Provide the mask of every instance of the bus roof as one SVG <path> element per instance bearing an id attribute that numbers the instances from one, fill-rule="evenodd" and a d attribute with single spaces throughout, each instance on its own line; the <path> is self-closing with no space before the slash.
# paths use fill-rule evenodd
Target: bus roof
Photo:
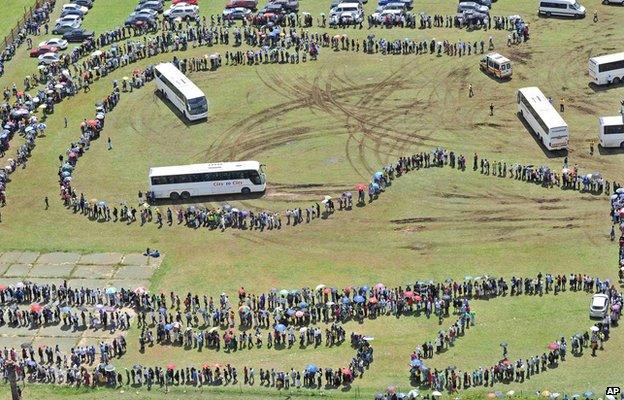
<path id="1" fill-rule="evenodd" d="M 550 128 L 567 127 L 567 124 L 544 95 L 538 87 L 527 87 L 518 89 L 532 106 L 540 115 L 545 124 Z"/>
<path id="2" fill-rule="evenodd" d="M 181 93 L 188 99 L 192 99 L 205 96 L 202 90 L 200 89 L 173 64 L 169 62 L 167 63 L 161 63 L 156 65 L 155 68 L 180 90 Z"/>
<path id="3" fill-rule="evenodd" d="M 624 121 L 622 115 L 617 115 L 619 116 L 611 116 L 599 117 L 599 122 L 601 126 L 603 126 L 624 125 Z"/>
<path id="4" fill-rule="evenodd" d="M 590 58 L 590 61 L 599 64 L 607 63 L 624 59 L 624 52 L 619 52 L 621 53 L 617 53 L 599 56 L 594 57 Z"/>
<path id="5" fill-rule="evenodd" d="M 149 177 L 158 176 L 181 175 L 197 173 L 215 172 L 224 171 L 255 170 L 260 170 L 260 163 L 257 161 L 237 161 L 235 162 L 224 162 L 212 163 L 194 164 L 175 166 L 153 167 L 149 168 Z"/>

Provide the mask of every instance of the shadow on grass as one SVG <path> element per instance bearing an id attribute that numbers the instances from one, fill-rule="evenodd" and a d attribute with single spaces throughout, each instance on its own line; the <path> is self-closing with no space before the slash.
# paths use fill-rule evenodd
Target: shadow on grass
<path id="1" fill-rule="evenodd" d="M 531 136 L 538 145 L 546 157 L 551 158 L 559 158 L 564 157 L 568 155 L 567 149 L 561 150 L 556 150 L 552 151 L 547 149 L 541 141 L 539 136 L 535 133 L 531 127 L 525 119 L 520 113 L 516 113 L 517 118 L 523 125 L 525 129 L 529 132 Z"/>

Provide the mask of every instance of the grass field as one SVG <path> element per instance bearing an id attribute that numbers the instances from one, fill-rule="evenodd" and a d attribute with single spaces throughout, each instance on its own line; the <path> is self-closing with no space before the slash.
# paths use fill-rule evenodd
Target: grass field
<path id="1" fill-rule="evenodd" d="M 17 24 L 18 20 L 22 18 L 27 9 L 35 4 L 35 0 L 3 0 L 0 4 L 2 8 L 3 22 L 0 26 L 0 42 L 4 39 Z"/>
<path id="2" fill-rule="evenodd" d="M 534 1 L 498 0 L 492 15 L 521 14 L 530 25 L 531 41 L 507 49 L 505 31 L 461 31 L 446 28 L 374 30 L 377 37 L 479 41 L 493 35 L 497 50 L 514 61 L 514 78 L 501 84 L 478 71 L 478 57 L 384 56 L 322 49 L 318 61 L 295 65 L 225 66 L 215 72 L 190 74 L 211 101 L 209 122 L 188 127 L 147 87 L 123 96 L 119 107 L 108 116 L 103 136 L 79 163 L 74 184 L 90 198 L 134 201 L 137 191 L 145 189 L 149 166 L 254 158 L 267 164 L 269 186 L 265 197 L 229 202 L 246 208 L 279 210 L 320 201 L 325 194 L 335 195 L 367 180 L 378 167 L 401 156 L 441 146 L 470 157 L 475 152 L 489 159 L 560 167 L 564 159 L 543 151 L 516 116 L 515 94 L 518 87 L 538 86 L 556 101 L 563 96 L 566 102 L 564 118 L 571 128 L 570 162 L 587 172 L 599 170 L 612 180 L 622 177 L 624 153 L 600 150 L 590 157 L 587 143 L 597 139 L 597 116 L 616 115 L 624 88 L 598 89 L 588 86 L 587 59 L 591 55 L 621 50 L 616 41 L 624 35 L 624 8 L 603 6 L 596 0 L 583 2 L 591 16 L 598 9 L 600 22 L 537 18 Z M 0 226 L 0 250 L 28 249 L 39 251 L 141 251 L 150 246 L 168 254 L 152 282 L 150 290 L 208 293 L 233 292 L 242 285 L 250 291 L 311 286 L 321 283 L 338 287 L 379 282 L 394 286 L 421 279 L 462 279 L 465 275 L 526 276 L 541 273 L 581 273 L 616 278 L 617 245 L 609 241 L 608 197 L 550 189 L 508 179 L 435 168 L 402 176 L 374 203 L 307 225 L 262 233 L 230 230 L 220 233 L 183 228 L 94 223 L 72 214 L 57 201 L 57 158 L 77 136 L 79 122 L 93 115 L 93 104 L 110 91 L 112 80 L 128 75 L 138 65 L 132 65 L 94 83 L 92 91 L 61 103 L 49 119 L 46 137 L 40 139 L 27 168 L 13 175 Z M 588 296 L 567 294 L 556 297 L 504 299 L 475 303 L 478 321 L 473 331 L 452 350 L 433 360 L 435 368 L 453 364 L 465 369 L 493 363 L 500 357 L 499 341 L 509 341 L 511 357 L 526 357 L 543 352 L 548 341 L 589 328 Z M 376 359 L 368 373 L 348 392 L 326 392 L 327 397 L 368 398 L 391 383 L 408 389 L 407 363 L 412 349 L 440 329 L 433 321 L 404 319 L 371 321 L 347 328 L 375 336 Z M 624 336 L 617 329 L 600 356 L 575 359 L 524 384 L 504 385 L 499 390 L 603 391 L 608 384 L 624 384 Z M 348 361 L 352 350 L 346 346 L 333 350 L 280 352 L 258 351 L 228 355 L 159 347 L 138 355 L 136 331 L 130 331 L 130 352 L 118 365 L 176 362 L 182 364 L 208 361 L 301 367 L 310 362 L 340 366 Z M 100 31 L 121 23 L 136 2 L 127 0 L 98 1 L 85 19 L 85 26 Z M 22 46 L 15 60 L 8 63 L 0 87 L 20 81 L 37 67 Z M 32 387 L 26 393 L 35 398 L 94 397 L 100 394 Z M 212 394 L 240 399 L 278 396 L 274 391 L 227 388 Z M 455 2 L 416 2 L 414 12 L 452 14 Z M 327 2 L 301 1 L 302 11 L 327 12 Z M 228 49 L 220 46 L 191 49 L 183 56 L 191 57 Z M 128 391 L 118 398 L 160 398 L 163 394 Z M 221 3 L 211 2 L 200 6 L 206 16 L 220 12 Z M 193 398 L 201 395 L 176 389 L 168 397 Z M 346 32 L 359 38 L 371 33 L 365 29 Z M 474 85 L 476 96 L 468 99 L 468 84 Z M 44 210 L 43 197 L 51 198 L 51 209 Z M 171 59 L 170 53 L 142 63 Z M 113 151 L 106 150 L 107 136 L 112 138 Z M 68 117 L 71 127 L 63 129 L 63 115 Z M 469 390 L 465 396 L 482 396 L 482 392 Z M 489 102 L 495 105 L 494 117 L 489 116 Z"/>

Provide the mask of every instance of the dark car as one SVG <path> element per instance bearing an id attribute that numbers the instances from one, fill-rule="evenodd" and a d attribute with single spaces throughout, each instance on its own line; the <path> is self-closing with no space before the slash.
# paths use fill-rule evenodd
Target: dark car
<path id="1" fill-rule="evenodd" d="M 160 13 L 163 12 L 163 3 L 158 1 L 147 1 L 142 3 L 141 3 L 135 7 L 135 11 L 138 11 L 142 9 L 151 9 Z"/>
<path id="2" fill-rule="evenodd" d="M 78 28 L 67 32 L 63 35 L 63 39 L 67 40 L 69 42 L 81 42 L 92 37 L 93 37 L 94 33 L 93 31 L 88 31 L 83 28 Z"/>
<path id="3" fill-rule="evenodd" d="M 280 5 L 284 11 L 284 12 L 289 13 L 293 12 L 297 13 L 299 9 L 299 4 L 298 0 L 271 0 L 269 4 Z"/>
<path id="4" fill-rule="evenodd" d="M 278 4 L 270 3 L 263 8 L 258 12 L 260 13 L 273 14 L 284 14 L 285 12 L 284 8 L 282 4 Z"/>
<path id="5" fill-rule="evenodd" d="M 94 3 L 90 0 L 72 0 L 71 3 L 75 4 L 89 8 L 92 8 L 93 4 Z"/>
<path id="6" fill-rule="evenodd" d="M 138 15 L 133 15 L 126 19 L 125 24 L 125 26 L 133 26 L 138 24 L 138 23 L 142 24 L 146 24 L 155 20 L 152 16 L 145 14 L 136 14 Z"/>
<path id="7" fill-rule="evenodd" d="M 241 7 L 249 9 L 253 11 L 256 11 L 257 7 L 257 1 L 255 0 L 231 0 L 226 4 L 225 8 L 236 8 Z"/>

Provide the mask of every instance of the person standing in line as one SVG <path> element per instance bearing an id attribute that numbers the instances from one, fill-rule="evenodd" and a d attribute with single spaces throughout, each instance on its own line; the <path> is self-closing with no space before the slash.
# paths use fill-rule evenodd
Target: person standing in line
<path id="1" fill-rule="evenodd" d="M 565 101 L 563 97 L 561 97 L 560 102 L 560 112 L 564 112 L 565 110 Z"/>
<path id="2" fill-rule="evenodd" d="M 490 109 L 490 116 L 493 116 L 494 107 L 492 102 L 489 107 Z"/>

